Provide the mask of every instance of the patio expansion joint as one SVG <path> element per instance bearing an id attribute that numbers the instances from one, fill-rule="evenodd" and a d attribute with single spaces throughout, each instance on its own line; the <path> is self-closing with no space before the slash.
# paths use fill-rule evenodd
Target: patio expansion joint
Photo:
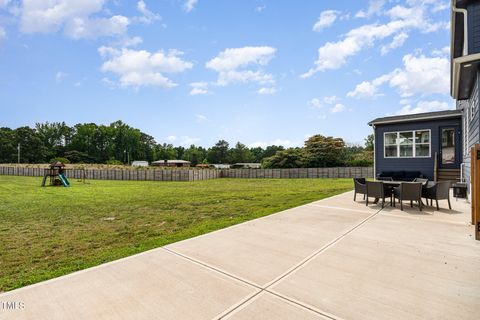
<path id="1" fill-rule="evenodd" d="M 371 219 L 379 214 L 384 209 L 380 208 L 379 210 L 373 213 L 352 227 L 343 232 L 337 237 L 311 254 L 294 266 L 281 275 L 263 286 L 251 282 L 241 277 L 232 274 L 226 271 L 178 252 L 169 248 L 163 247 L 161 249 L 196 264 L 246 284 L 258 290 L 223 312 L 213 319 L 223 319 L 229 315 L 237 311 L 264 292 L 275 296 L 281 299 L 322 316 L 330 319 L 337 320 L 342 319 L 334 315 L 316 308 L 269 289 L 283 279 L 296 271 L 313 259 L 340 241 L 348 235 L 366 223 Z M 359 211 L 361 210 L 356 210 L 344 209 L 350 211 Z"/>

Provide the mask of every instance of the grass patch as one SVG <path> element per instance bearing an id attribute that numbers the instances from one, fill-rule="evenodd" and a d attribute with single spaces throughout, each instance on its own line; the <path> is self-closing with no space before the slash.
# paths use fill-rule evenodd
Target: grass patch
<path id="1" fill-rule="evenodd" d="M 190 182 L 109 181 L 91 180 L 86 185 L 72 180 L 72 188 L 54 187 L 40 188 L 41 178 L 0 176 L 0 291 L 6 291 L 89 267 L 239 223 L 344 192 L 352 188 L 351 179 L 224 179 Z"/>

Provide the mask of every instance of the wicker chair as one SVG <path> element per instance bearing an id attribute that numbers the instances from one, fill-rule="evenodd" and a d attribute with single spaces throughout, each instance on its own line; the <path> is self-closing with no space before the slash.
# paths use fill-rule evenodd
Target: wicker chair
<path id="1" fill-rule="evenodd" d="M 394 181 L 392 177 L 377 177 L 377 180 L 380 181 Z"/>
<path id="2" fill-rule="evenodd" d="M 369 197 L 372 197 L 376 199 L 382 199 L 382 209 L 384 206 L 385 202 L 385 198 L 388 197 L 390 198 L 390 201 L 392 201 L 392 194 L 390 189 L 389 188 L 385 188 L 384 184 L 382 182 L 374 181 L 366 181 L 366 192 L 367 190 L 366 199 L 366 204 L 368 207 L 369 201 Z"/>
<path id="3" fill-rule="evenodd" d="M 450 194 L 451 181 L 445 181 L 443 182 L 437 182 L 427 186 L 427 187 L 423 189 L 422 193 L 422 197 L 426 199 L 428 205 L 428 199 L 430 199 L 431 203 L 432 206 L 433 204 L 433 200 L 435 200 L 437 209 L 437 210 L 441 209 L 439 207 L 438 200 L 444 200 L 444 199 L 448 200 L 449 209 L 451 210 L 451 205 L 449 196 Z"/>
<path id="4" fill-rule="evenodd" d="M 355 178 L 353 179 L 354 183 L 354 201 L 356 201 L 356 197 L 357 193 L 362 194 L 363 194 L 363 198 L 365 201 L 366 192 L 367 194 L 366 185 L 366 179 L 364 178 Z"/>
<path id="5" fill-rule="evenodd" d="M 413 201 L 417 201 L 419 206 L 419 210 L 422 211 L 423 204 L 421 199 L 422 195 L 422 182 L 414 182 L 408 183 L 403 183 L 398 187 L 394 188 L 393 193 L 394 200 L 399 199 L 401 205 L 401 209 L 403 212 L 403 201 L 407 201 L 410 200 L 411 207 L 413 207 Z M 395 200 L 393 203 L 395 207 Z"/>
<path id="6" fill-rule="evenodd" d="M 426 186 L 427 185 L 429 181 L 428 179 L 420 178 L 416 178 L 412 181 L 414 182 L 418 182 L 422 183 L 423 186 Z"/>

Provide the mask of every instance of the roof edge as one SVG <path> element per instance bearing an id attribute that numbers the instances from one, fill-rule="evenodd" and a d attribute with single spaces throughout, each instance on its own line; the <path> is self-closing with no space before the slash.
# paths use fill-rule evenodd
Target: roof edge
<path id="1" fill-rule="evenodd" d="M 406 122 L 415 121 L 430 120 L 450 118 L 461 117 L 462 115 L 462 110 L 451 110 L 451 113 L 442 113 L 445 111 L 440 111 L 439 114 L 425 113 L 420 113 L 415 115 L 415 117 L 403 118 L 406 116 L 404 115 L 395 116 L 383 118 L 378 118 L 373 120 L 368 123 L 369 126 L 381 124 L 399 123 Z"/>

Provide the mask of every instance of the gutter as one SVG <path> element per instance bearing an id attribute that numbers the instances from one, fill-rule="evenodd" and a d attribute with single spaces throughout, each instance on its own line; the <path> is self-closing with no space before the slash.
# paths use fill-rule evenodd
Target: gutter
<path id="1" fill-rule="evenodd" d="M 405 123 L 413 121 L 436 120 L 434 119 L 437 119 L 454 118 L 463 116 L 462 115 L 460 111 L 458 114 L 451 114 L 440 116 L 434 116 L 419 118 L 400 119 L 396 120 L 388 120 L 368 123 L 368 125 L 372 126 L 385 124 L 396 123 Z"/>
<path id="2" fill-rule="evenodd" d="M 476 59 L 469 58 L 468 51 L 468 13 L 466 9 L 456 7 L 457 0 L 452 0 L 451 3 L 452 8 L 451 25 L 451 95 L 454 99 L 458 99 L 459 91 L 458 87 L 460 79 L 460 73 L 461 63 L 465 63 Z M 463 24 L 464 28 L 463 52 L 461 57 L 454 58 L 455 27 L 456 13 L 462 14 L 464 18 Z"/>
<path id="3" fill-rule="evenodd" d="M 464 33 L 463 52 L 463 56 L 467 56 L 468 54 L 468 22 L 467 11 L 466 9 L 458 8 L 456 6 L 456 0 L 452 0 L 452 10 L 454 13 L 458 13 L 463 14 L 464 18 Z M 452 21 L 453 23 L 453 18 Z"/>

